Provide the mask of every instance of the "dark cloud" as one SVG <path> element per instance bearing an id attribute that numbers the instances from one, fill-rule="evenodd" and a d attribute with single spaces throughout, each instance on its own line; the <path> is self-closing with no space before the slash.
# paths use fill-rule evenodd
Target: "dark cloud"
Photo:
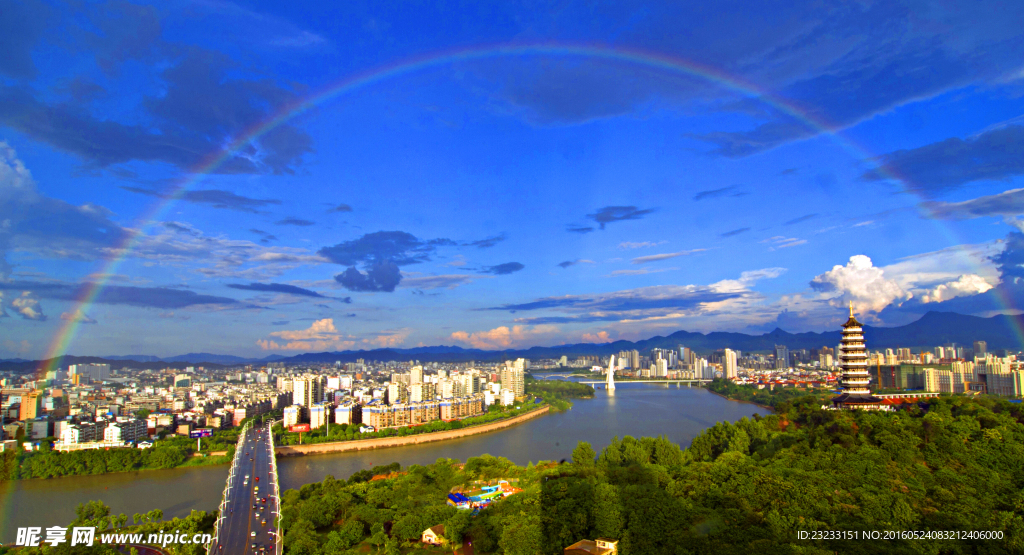
<path id="1" fill-rule="evenodd" d="M 13 78 L 33 78 L 36 74 L 36 68 L 31 55 L 32 50 L 46 26 L 50 8 L 43 3 L 34 1 L 6 1 L 3 5 L 0 20 L 0 67 L 0 73 Z"/>
<path id="2" fill-rule="evenodd" d="M 290 322 L 288 321 L 283 320 L 279 321 L 275 321 L 271 322 L 271 325 L 277 326 L 286 325 Z"/>
<path id="3" fill-rule="evenodd" d="M 215 152 L 220 146 L 204 139 L 184 136 L 178 133 L 163 134 L 142 126 L 125 124 L 96 118 L 79 107 L 64 104 L 46 105 L 37 100 L 36 95 L 27 88 L 16 86 L 0 87 L 0 123 L 54 147 L 77 155 L 101 167 L 137 160 L 165 162 L 184 169 L 197 166 L 203 160 L 202 153 Z M 217 169 L 223 173 L 256 173 L 257 169 L 250 160 L 234 157 Z"/>
<path id="4" fill-rule="evenodd" d="M 958 188 L 975 181 L 986 180 L 1005 180 L 1024 173 L 1024 126 L 1013 125 L 986 131 L 968 139 L 952 138 L 913 149 L 896 151 L 885 155 L 880 159 L 885 173 L 873 170 L 864 174 L 864 179 L 875 180 L 889 179 L 890 172 L 900 177 L 910 189 L 929 195 L 933 195 Z"/>
<path id="5" fill-rule="evenodd" d="M 788 168 L 783 170 L 778 174 L 783 176 L 788 175 L 792 175 L 797 173 L 798 169 L 796 168 Z"/>
<path id="6" fill-rule="evenodd" d="M 350 267 L 341 274 L 336 275 L 334 279 L 348 290 L 362 292 L 393 292 L 402 279 L 401 273 L 397 264 L 390 261 L 383 261 L 370 266 L 365 274 L 361 272 L 354 267 Z"/>
<path id="7" fill-rule="evenodd" d="M 708 190 L 698 192 L 693 198 L 694 201 L 699 201 L 710 198 L 716 198 L 725 196 L 738 197 L 747 195 L 748 193 L 739 190 L 737 186 L 733 185 L 718 189 Z"/>
<path id="8" fill-rule="evenodd" d="M 442 289 L 453 289 L 459 286 L 471 283 L 475 280 L 480 279 L 480 276 L 463 274 L 451 274 L 449 275 L 435 275 L 408 277 L 403 278 L 404 287 L 413 288 L 421 290 Z"/>
<path id="9" fill-rule="evenodd" d="M 260 236 L 261 237 L 260 242 L 264 244 L 267 244 L 272 241 L 276 241 L 279 239 L 274 235 L 269 233 L 252 227 L 249 231 Z"/>
<path id="10" fill-rule="evenodd" d="M 586 215 L 588 218 L 598 223 L 601 230 L 604 229 L 606 224 L 618 221 L 633 220 L 640 219 L 647 215 L 653 213 L 656 209 L 639 209 L 635 206 L 607 206 L 600 209 L 595 213 Z"/>
<path id="11" fill-rule="evenodd" d="M 526 267 L 522 264 L 517 262 L 509 262 L 497 265 L 484 267 L 478 271 L 481 273 L 487 273 L 497 275 L 506 275 L 520 271 Z"/>
<path id="12" fill-rule="evenodd" d="M 481 248 L 490 248 L 507 239 L 507 234 L 503 232 L 497 235 L 476 241 L 470 241 L 463 244 L 466 246 L 471 246 Z"/>
<path id="13" fill-rule="evenodd" d="M 75 101 L 81 103 L 89 102 L 106 94 L 106 89 L 87 76 L 79 75 L 74 78 L 65 86 L 59 87 L 59 90 L 69 95 Z"/>
<path id="14" fill-rule="evenodd" d="M 567 226 L 566 231 L 583 234 L 588 233 L 595 231 L 595 227 L 586 226 L 582 226 L 571 224 Z"/>
<path id="15" fill-rule="evenodd" d="M 969 219 L 987 216 L 1001 216 L 1012 219 L 1024 214 L 1024 189 L 1013 189 L 998 194 L 980 197 L 960 202 L 926 202 L 921 205 L 930 212 L 933 217 L 945 219 Z"/>
<path id="16" fill-rule="evenodd" d="M 687 90 L 700 87 L 700 81 L 690 76 L 662 71 L 641 65 L 613 60 L 592 58 L 588 59 L 548 59 L 539 64 L 527 64 L 511 60 L 494 64 L 490 79 L 502 83 L 502 97 L 527 119 L 539 125 L 555 125 L 574 124 L 631 112 L 640 104 L 652 99 L 660 92 L 670 93 L 675 90 Z"/>
<path id="17" fill-rule="evenodd" d="M 745 227 L 725 232 L 720 234 L 720 237 L 729 237 L 738 235 L 744 233 L 749 232 L 751 228 Z"/>
<path id="18" fill-rule="evenodd" d="M 878 315 L 886 321 L 898 321 L 907 314 L 920 314 L 930 311 L 954 312 L 964 314 L 979 314 L 1018 308 L 1024 306 L 1024 250 L 1024 233 L 1012 232 L 1006 235 L 1004 249 L 990 258 L 1000 271 L 1000 283 L 993 288 L 983 293 L 961 296 L 940 302 L 924 303 L 915 297 L 899 305 L 894 304 L 889 306 Z"/>
<path id="19" fill-rule="evenodd" d="M 187 171 L 207 163 L 212 156 L 298 98 L 296 92 L 269 79 L 242 79 L 245 68 L 222 53 L 197 47 L 163 42 L 156 8 L 115 2 L 90 11 L 100 35 L 74 27 L 67 40 L 80 39 L 106 76 L 113 77 L 126 60 L 137 59 L 149 67 L 165 68 L 154 79 L 159 83 L 160 95 L 144 98 L 138 108 L 121 121 L 92 112 L 88 103 L 50 102 L 42 100 L 45 96 L 23 84 L 0 85 L 0 124 L 75 155 L 100 168 L 132 161 L 163 162 Z M 304 155 L 312 151 L 312 140 L 307 133 L 290 124 L 278 125 L 206 171 L 229 174 L 248 173 L 292 174 Z M 22 50 L 15 45 L 14 55 L 4 49 L 4 59 L 9 69 L 23 74 L 31 69 L 19 57 Z M 67 91 L 77 98 L 87 98 L 96 92 L 95 82 L 82 79 Z M 21 30 L 12 37 L 0 28 L 0 35 L 17 41 L 26 34 Z"/>
<path id="20" fill-rule="evenodd" d="M 41 282 L 14 281 L 0 282 L 0 290 L 9 291 L 29 291 L 41 298 L 68 301 L 77 301 L 98 286 L 100 290 L 95 298 L 94 303 L 166 309 L 176 309 L 199 305 L 215 305 L 238 306 L 239 302 L 230 298 L 198 294 L 193 291 L 160 287 L 141 287 L 108 285 L 100 287 L 93 283 L 82 283 L 76 284 Z"/>
<path id="21" fill-rule="evenodd" d="M 527 303 L 509 304 L 493 307 L 485 310 L 492 310 L 516 312 L 521 311 L 552 310 L 569 314 L 565 316 L 548 316 L 515 320 L 520 323 L 534 324 L 607 321 L 616 321 L 626 318 L 644 317 L 697 308 L 706 303 L 711 303 L 744 296 L 746 292 L 720 292 L 704 286 L 663 286 L 629 290 L 606 294 L 552 297 L 541 298 Z"/>
<path id="22" fill-rule="evenodd" d="M 347 204 L 342 203 L 328 210 L 328 213 L 339 213 L 352 212 L 353 210 L 351 206 Z"/>
<path id="23" fill-rule="evenodd" d="M 795 218 L 784 223 L 783 225 L 792 225 L 800 223 L 814 219 L 820 215 L 817 213 L 813 213 L 809 214 Z"/>
<path id="24" fill-rule="evenodd" d="M 287 225 L 305 227 L 312 226 L 316 223 L 308 220 L 291 217 L 289 217 L 278 221 L 274 223 L 277 225 Z"/>
<path id="25" fill-rule="evenodd" d="M 234 289 L 263 292 L 281 293 L 299 296 L 322 298 L 326 298 L 325 296 L 314 291 L 287 284 L 273 283 L 250 283 L 248 284 L 228 284 L 226 286 Z"/>
<path id="26" fill-rule="evenodd" d="M 121 186 L 120 189 L 163 199 L 174 198 L 187 202 L 198 204 L 206 204 L 218 209 L 227 209 L 251 213 L 263 213 L 258 209 L 272 205 L 280 205 L 282 201 L 274 199 L 258 199 L 246 197 L 225 190 L 207 190 L 187 191 L 181 195 L 170 192 L 165 192 L 133 186 Z"/>
<path id="27" fill-rule="evenodd" d="M 423 262 L 430 260 L 428 254 L 434 250 L 437 245 L 430 242 L 425 242 L 408 233 L 400 231 L 381 231 L 364 235 L 360 238 L 320 249 L 318 253 L 332 262 L 343 265 L 352 266 L 362 263 L 373 263 L 389 261 L 399 266 Z"/>
<path id="28" fill-rule="evenodd" d="M 170 222 L 163 222 L 163 226 L 173 231 L 190 235 L 197 236 L 202 234 L 196 229 L 186 224 L 182 224 L 177 222 L 168 221 Z"/>
<path id="29" fill-rule="evenodd" d="M 556 265 L 562 268 L 567 268 L 577 264 L 580 262 L 580 258 L 576 260 L 566 261 L 560 262 L 560 263 Z"/>
<path id="30" fill-rule="evenodd" d="M 6 254 L 13 250 L 27 251 L 49 258 L 89 260 L 109 255 L 107 249 L 122 246 L 131 235 L 131 231 L 122 228 L 110 219 L 111 213 L 103 207 L 90 204 L 75 206 L 39 193 L 29 172 L 6 143 L 0 142 L 0 281 L 8 276 L 12 268 L 6 261 Z"/>
<path id="31" fill-rule="evenodd" d="M 872 2 L 768 2 L 753 6 L 739 0 L 723 0 L 711 11 L 694 18 L 692 2 L 646 3 L 640 10 L 635 3 L 604 4 L 574 3 L 561 5 L 557 13 L 544 12 L 545 20 L 527 18 L 521 25 L 540 35 L 614 37 L 614 43 L 698 61 L 755 83 L 757 88 L 774 92 L 772 97 L 750 99 L 759 107 L 735 107 L 737 95 L 727 87 L 675 71 L 649 68 L 644 62 L 626 63 L 589 56 L 540 56 L 488 64 L 484 78 L 496 83 L 501 97 L 528 121 L 541 124 L 575 123 L 636 112 L 640 118 L 657 109 L 698 110 L 716 107 L 723 111 L 741 112 L 758 122 L 749 130 L 705 136 L 722 156 L 745 156 L 853 124 L 900 105 L 969 85 L 1003 84 L 1010 73 L 1018 71 L 1024 12 L 1018 9 L 995 10 L 972 0 L 955 0 L 943 4 L 943 9 L 921 9 L 926 3 L 914 1 Z M 793 108 L 771 109 L 782 103 Z"/>

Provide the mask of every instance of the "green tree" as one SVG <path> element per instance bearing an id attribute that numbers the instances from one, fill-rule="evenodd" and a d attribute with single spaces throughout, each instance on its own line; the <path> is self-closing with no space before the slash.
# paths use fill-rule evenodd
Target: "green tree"
<path id="1" fill-rule="evenodd" d="M 300 519 L 293 523 L 289 528 L 284 537 L 284 544 L 289 553 L 295 555 L 316 555 L 319 551 L 319 539 L 312 524 L 305 520 Z"/>
<path id="2" fill-rule="evenodd" d="M 472 513 L 467 510 L 460 510 L 450 517 L 444 524 L 444 536 L 450 543 L 453 552 L 462 545 L 466 531 L 468 530 L 471 523 Z"/>
<path id="3" fill-rule="evenodd" d="M 539 518 L 533 515 L 529 515 L 524 512 L 507 519 L 503 528 L 499 542 L 499 546 L 506 555 L 538 555 L 542 553 L 543 543 L 543 535 Z"/>
<path id="4" fill-rule="evenodd" d="M 594 466 L 597 453 L 588 442 L 580 441 L 572 453 L 572 461 L 574 465 L 582 467 L 589 467 Z"/>

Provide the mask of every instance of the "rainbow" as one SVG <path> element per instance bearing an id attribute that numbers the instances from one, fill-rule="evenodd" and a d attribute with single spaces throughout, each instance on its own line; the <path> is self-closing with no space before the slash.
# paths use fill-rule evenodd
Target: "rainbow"
<path id="1" fill-rule="evenodd" d="M 97 280 L 87 284 L 82 290 L 74 314 L 85 311 L 96 301 L 111 275 L 136 246 L 148 225 L 157 220 L 196 183 L 204 176 L 215 171 L 246 145 L 285 123 L 298 117 L 312 108 L 357 89 L 400 76 L 461 61 L 470 61 L 496 57 L 533 55 L 570 56 L 624 62 L 700 78 L 726 88 L 761 100 L 819 133 L 833 137 L 839 145 L 859 158 L 874 161 L 876 170 L 887 179 L 906 185 L 907 181 L 894 174 L 866 149 L 839 135 L 836 127 L 812 115 L 792 101 L 781 98 L 750 83 L 711 67 L 682 58 L 628 47 L 593 44 L 550 42 L 528 43 L 482 45 L 414 56 L 348 76 L 322 89 L 316 93 L 285 106 L 270 118 L 246 130 L 224 148 L 212 154 L 196 167 L 166 195 L 139 218 L 139 224 L 114 251 L 115 255 L 104 263 Z M 41 372 L 54 370 L 76 336 L 80 325 L 79 318 L 73 318 L 64 322 L 48 348 Z M 1024 346 L 1024 329 L 1014 319 L 1014 331 Z M 955 243 L 960 242 L 941 224 L 939 229 Z M 1000 296 L 1005 308 L 1013 308 L 1010 299 Z"/>

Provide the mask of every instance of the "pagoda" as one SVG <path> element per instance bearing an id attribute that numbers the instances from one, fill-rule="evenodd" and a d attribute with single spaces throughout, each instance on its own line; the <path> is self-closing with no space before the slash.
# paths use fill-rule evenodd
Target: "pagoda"
<path id="1" fill-rule="evenodd" d="M 842 338 L 840 346 L 839 359 L 841 368 L 840 387 L 840 394 L 831 400 L 835 409 L 887 410 L 883 400 L 872 395 L 868 386 L 870 378 L 867 368 L 867 352 L 863 332 L 863 326 L 854 316 L 852 301 L 849 308 L 849 318 L 843 325 Z"/>

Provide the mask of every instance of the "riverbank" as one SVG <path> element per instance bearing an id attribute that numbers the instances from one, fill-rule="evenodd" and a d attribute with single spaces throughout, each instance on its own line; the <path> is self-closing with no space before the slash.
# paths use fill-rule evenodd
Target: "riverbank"
<path id="1" fill-rule="evenodd" d="M 414 445 L 460 438 L 486 433 L 510 427 L 546 414 L 552 409 L 546 405 L 518 416 L 490 423 L 453 430 L 429 433 L 400 437 L 391 437 L 316 444 L 279 446 L 275 448 L 275 453 L 279 456 L 293 456 L 357 451 Z"/>
<path id="2" fill-rule="evenodd" d="M 752 404 L 761 408 L 774 412 L 774 408 L 770 406 L 759 403 L 752 401 L 741 399 L 733 398 L 727 395 L 705 388 L 711 393 L 718 396 L 731 401 L 749 404 Z"/>

